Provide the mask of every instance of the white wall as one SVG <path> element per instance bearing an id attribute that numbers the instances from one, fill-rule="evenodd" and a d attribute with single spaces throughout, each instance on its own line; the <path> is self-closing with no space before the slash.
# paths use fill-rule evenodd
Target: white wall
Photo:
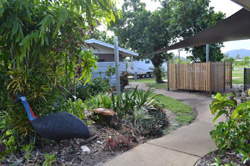
<path id="1" fill-rule="evenodd" d="M 97 71 L 96 69 L 93 73 L 92 71 L 92 79 L 98 77 L 107 77 L 106 74 L 106 72 L 109 67 L 110 66 L 115 67 L 115 62 L 98 62 L 98 63 L 97 67 L 98 65 Z M 126 62 L 120 62 L 119 65 L 119 71 L 121 76 L 121 73 L 125 71 L 126 73 L 127 69 L 126 66 Z M 110 82 L 111 86 L 115 86 L 116 81 L 115 74 L 112 77 L 111 75 Z M 101 75 L 100 73 L 101 71 Z"/>

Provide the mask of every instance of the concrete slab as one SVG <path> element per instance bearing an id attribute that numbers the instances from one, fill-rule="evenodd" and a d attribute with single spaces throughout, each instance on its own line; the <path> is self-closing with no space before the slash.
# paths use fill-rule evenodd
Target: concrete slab
<path id="1" fill-rule="evenodd" d="M 197 161 L 199 157 L 194 156 L 185 154 L 171 150 L 159 147 L 145 143 L 145 144 L 138 146 L 131 150 L 126 152 L 105 164 L 107 166 L 193 166 L 196 161 Z"/>
<path id="2" fill-rule="evenodd" d="M 160 138 L 147 142 L 150 144 L 159 146 L 175 150 L 194 155 L 199 156 L 201 157 L 205 155 L 209 152 L 213 151 L 217 149 L 213 141 L 210 136 L 209 132 L 214 129 L 213 125 L 204 122 L 197 121 L 187 126 L 182 127 L 170 134 Z"/>

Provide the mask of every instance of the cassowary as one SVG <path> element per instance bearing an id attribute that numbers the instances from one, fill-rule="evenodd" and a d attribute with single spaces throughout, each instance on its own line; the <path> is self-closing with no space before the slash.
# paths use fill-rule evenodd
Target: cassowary
<path id="1" fill-rule="evenodd" d="M 21 95 L 17 97 L 19 101 L 21 101 L 25 109 L 32 126 L 37 133 L 42 136 L 55 141 L 58 142 L 62 140 L 69 139 L 78 138 L 82 138 L 86 139 L 90 137 L 90 133 L 88 128 L 83 121 L 78 118 L 75 116 L 69 113 L 58 113 L 50 114 L 50 115 L 38 118 L 33 112 L 28 102 L 26 97 Z"/>

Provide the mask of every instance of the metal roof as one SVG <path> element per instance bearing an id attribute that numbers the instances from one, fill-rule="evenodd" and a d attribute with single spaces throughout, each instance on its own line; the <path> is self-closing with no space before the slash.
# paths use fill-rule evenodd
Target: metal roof
<path id="1" fill-rule="evenodd" d="M 108 43 L 95 39 L 88 39 L 90 40 L 85 40 L 85 43 L 90 44 L 95 44 L 99 45 L 113 49 L 114 49 L 114 45 Z M 136 56 L 140 55 L 139 54 L 135 52 L 129 50 L 119 47 L 119 51 L 129 55 Z"/>
<path id="2" fill-rule="evenodd" d="M 217 43 L 221 42 L 237 40 L 250 39 L 250 1 L 248 0 L 232 0 L 239 4 L 243 6 L 244 8 L 234 14 L 226 19 L 215 25 L 203 31 L 196 34 L 195 35 L 175 44 L 168 47 L 164 49 L 154 52 L 154 54 L 156 54 L 176 49 L 189 47 L 202 45 L 209 44 Z"/>

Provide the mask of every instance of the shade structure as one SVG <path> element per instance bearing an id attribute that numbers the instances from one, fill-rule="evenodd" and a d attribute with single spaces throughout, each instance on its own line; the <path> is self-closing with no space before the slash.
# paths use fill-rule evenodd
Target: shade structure
<path id="1" fill-rule="evenodd" d="M 201 32 L 197 33 L 197 34 L 182 41 L 166 48 L 155 52 L 153 53 L 156 54 L 176 49 L 189 47 L 202 45 L 209 44 L 217 43 L 221 42 L 237 40 L 250 39 L 250 11 L 243 8 L 239 11 L 233 15 L 224 20 L 217 24 Z"/>
<path id="2" fill-rule="evenodd" d="M 250 1 L 248 0 L 231 0 L 238 4 L 242 6 L 246 9 L 250 11 Z"/>

